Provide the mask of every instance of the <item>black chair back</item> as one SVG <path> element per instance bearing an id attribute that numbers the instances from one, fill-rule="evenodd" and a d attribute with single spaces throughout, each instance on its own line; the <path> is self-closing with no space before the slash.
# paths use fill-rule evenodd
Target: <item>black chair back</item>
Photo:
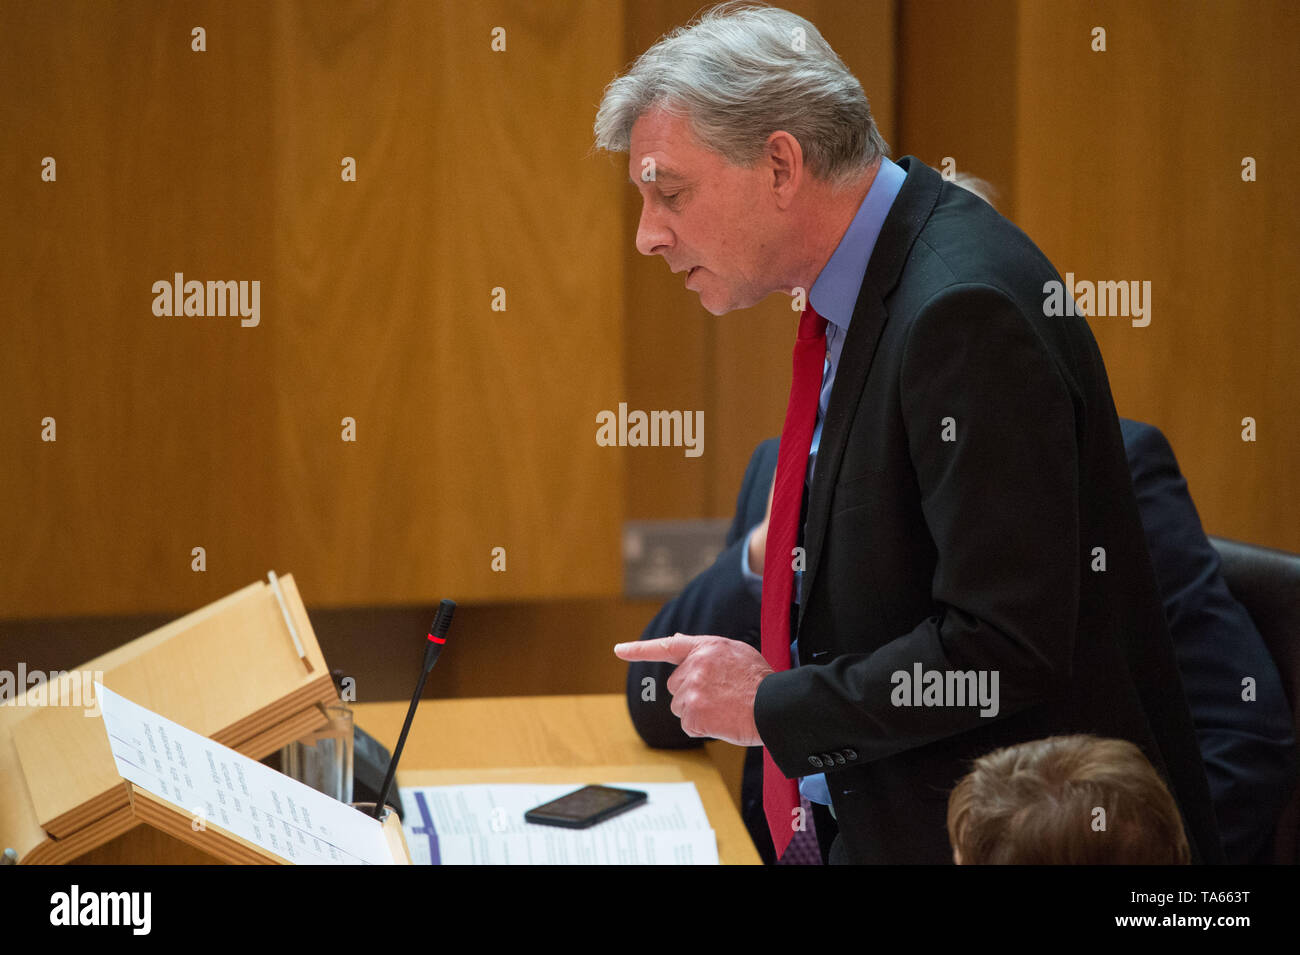
<path id="1" fill-rule="evenodd" d="M 1296 724 L 1297 739 L 1300 739 L 1300 555 L 1212 536 L 1208 538 L 1221 556 L 1221 571 L 1231 593 L 1247 610 L 1264 640 L 1279 671 Z M 1277 820 L 1275 863 L 1295 865 L 1300 858 L 1300 786 Z"/>

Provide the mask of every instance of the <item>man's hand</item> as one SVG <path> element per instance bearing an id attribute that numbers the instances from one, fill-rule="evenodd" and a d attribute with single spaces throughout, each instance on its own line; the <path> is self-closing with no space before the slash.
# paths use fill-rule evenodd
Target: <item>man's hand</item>
<path id="1" fill-rule="evenodd" d="M 671 637 L 617 644 L 614 649 L 616 656 L 628 661 L 660 661 L 677 664 L 665 687 L 672 696 L 670 710 L 680 718 L 683 731 L 691 737 L 711 737 L 743 746 L 763 745 L 755 724 L 754 705 L 758 685 L 772 670 L 759 652 L 746 643 L 716 635 L 686 635 L 678 633 Z"/>
<path id="2" fill-rule="evenodd" d="M 764 568 L 767 533 L 770 521 L 773 498 L 775 474 L 769 490 L 765 516 L 760 524 L 756 526 L 749 538 L 748 557 L 749 568 L 755 575 L 762 576 Z"/>

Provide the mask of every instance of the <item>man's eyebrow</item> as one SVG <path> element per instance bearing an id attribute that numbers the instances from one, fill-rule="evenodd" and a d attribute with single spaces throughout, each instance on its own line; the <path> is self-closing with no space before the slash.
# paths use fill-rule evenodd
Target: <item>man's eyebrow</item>
<path id="1" fill-rule="evenodd" d="M 653 178 L 642 181 L 661 182 L 665 181 L 677 183 L 684 181 L 685 177 L 671 170 L 660 167 L 651 167 L 655 170 Z M 638 179 L 630 175 L 628 179 L 631 184 L 638 185 Z"/>

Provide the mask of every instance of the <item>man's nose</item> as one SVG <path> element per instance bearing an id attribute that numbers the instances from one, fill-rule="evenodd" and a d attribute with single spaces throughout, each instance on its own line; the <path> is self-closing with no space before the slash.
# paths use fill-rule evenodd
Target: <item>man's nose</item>
<path id="1" fill-rule="evenodd" d="M 662 254 L 671 246 L 672 238 L 672 232 L 662 225 L 648 203 L 643 204 L 636 237 L 636 246 L 639 252 L 644 255 Z"/>

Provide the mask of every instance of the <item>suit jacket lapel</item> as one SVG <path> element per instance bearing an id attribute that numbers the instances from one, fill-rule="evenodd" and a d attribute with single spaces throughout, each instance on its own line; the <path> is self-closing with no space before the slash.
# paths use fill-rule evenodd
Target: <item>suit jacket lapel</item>
<path id="1" fill-rule="evenodd" d="M 909 156 L 898 161 L 908 174 L 883 224 L 866 271 L 841 355 L 828 405 L 810 491 L 804 531 L 804 545 L 807 562 L 802 578 L 798 621 L 801 626 L 818 568 L 831 506 L 831 492 L 836 482 L 844 451 L 887 315 L 883 300 L 897 283 L 905 260 L 936 203 L 943 180 L 935 171 Z"/>

